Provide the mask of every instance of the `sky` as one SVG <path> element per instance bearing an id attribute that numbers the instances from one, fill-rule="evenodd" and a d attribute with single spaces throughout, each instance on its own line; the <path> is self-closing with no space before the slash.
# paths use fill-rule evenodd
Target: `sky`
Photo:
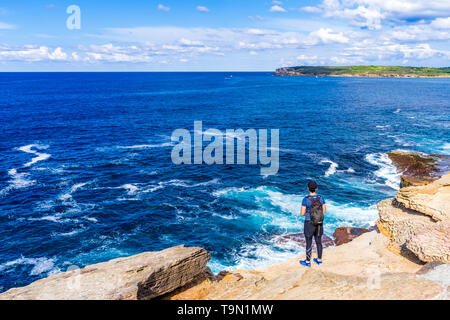
<path id="1" fill-rule="evenodd" d="M 303 65 L 392 65 L 446 67 L 450 66 L 450 0 L 286 0 L 282 1 L 256 0 L 118 0 L 114 1 L 76 0 L 65 1 L 1 0 L 0 5 L 0 71 L 272 71 L 279 67 Z"/>

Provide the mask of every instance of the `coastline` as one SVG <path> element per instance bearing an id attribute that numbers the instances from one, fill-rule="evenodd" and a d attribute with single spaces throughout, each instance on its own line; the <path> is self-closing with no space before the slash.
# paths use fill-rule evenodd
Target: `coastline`
<path id="1" fill-rule="evenodd" d="M 445 79 L 450 78 L 450 74 L 449 76 L 444 75 L 438 76 L 428 76 L 408 75 L 374 75 L 376 74 L 371 75 L 363 74 L 359 75 L 345 74 L 339 75 L 335 75 L 317 74 L 319 75 L 311 74 L 305 74 L 289 75 L 275 74 L 275 76 L 279 76 L 300 77 L 342 77 L 369 78 L 440 78 Z"/>
<path id="2" fill-rule="evenodd" d="M 321 77 L 325 76 L 334 77 L 372 77 L 395 78 L 450 78 L 449 68 L 433 68 L 415 67 L 393 66 L 298 66 L 294 67 L 284 67 L 276 69 L 274 75 L 277 76 L 310 76 Z"/>
<path id="3" fill-rule="evenodd" d="M 25 287 L 11 289 L 0 294 L 0 299 L 150 299 L 154 298 L 179 300 L 216 299 L 448 299 L 450 290 L 449 268 L 450 256 L 450 224 L 448 203 L 450 203 L 450 172 L 446 171 L 432 180 L 427 180 L 418 185 L 401 187 L 395 198 L 382 200 L 378 206 L 379 218 L 374 229 L 366 230 L 355 236 L 344 240 L 343 244 L 332 246 L 324 249 L 325 264 L 306 269 L 297 264 L 304 255 L 268 266 L 251 270 L 236 270 L 213 275 L 206 266 L 211 256 L 203 248 L 179 246 L 156 252 L 149 252 L 88 266 L 83 269 L 60 273 L 38 280 Z M 410 167 L 417 167 L 417 162 L 411 162 Z"/>

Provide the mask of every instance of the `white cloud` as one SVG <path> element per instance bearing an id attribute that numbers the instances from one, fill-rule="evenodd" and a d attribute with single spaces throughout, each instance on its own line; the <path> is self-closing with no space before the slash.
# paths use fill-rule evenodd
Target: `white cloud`
<path id="1" fill-rule="evenodd" d="M 272 12 L 287 12 L 286 9 L 285 9 L 282 7 L 278 5 L 275 5 L 271 7 L 269 11 Z"/>
<path id="2" fill-rule="evenodd" d="M 423 24 L 402 26 L 396 27 L 381 34 L 379 39 L 386 41 L 390 41 L 395 40 L 403 42 L 418 42 L 436 40 L 446 40 L 450 39 L 450 32 L 442 28 L 437 28 L 436 29 L 432 22 L 431 24 Z"/>
<path id="3" fill-rule="evenodd" d="M 422 43 L 414 45 L 401 44 L 392 42 L 380 43 L 371 40 L 367 40 L 352 47 L 345 50 L 351 55 L 356 55 L 362 57 L 375 58 L 379 60 L 394 60 L 399 61 L 407 59 L 414 60 L 420 60 L 429 59 L 435 57 L 442 57 L 447 59 L 450 58 L 450 52 L 445 50 L 440 50 L 434 49 L 427 43 Z"/>
<path id="4" fill-rule="evenodd" d="M 305 63 L 313 63 L 317 62 L 318 58 L 316 55 L 312 56 L 308 56 L 306 55 L 302 54 L 298 56 L 297 55 L 296 60 Z"/>
<path id="5" fill-rule="evenodd" d="M 120 62 L 139 63 L 143 63 L 152 61 L 151 55 L 153 55 L 152 48 L 146 47 L 145 46 L 139 47 L 134 45 L 130 46 L 118 46 L 111 44 L 106 44 L 104 45 L 91 45 L 87 48 L 80 46 L 79 49 L 83 52 L 85 56 L 84 61 L 95 62 Z"/>
<path id="6" fill-rule="evenodd" d="M 306 6 L 301 8 L 300 9 L 300 10 L 305 12 L 312 13 L 319 13 L 323 11 L 320 8 L 311 6 Z"/>
<path id="7" fill-rule="evenodd" d="M 63 51 L 61 47 L 57 47 L 53 52 L 49 52 L 49 54 L 48 56 L 50 60 L 67 60 L 68 55 L 64 52 Z"/>
<path id="8" fill-rule="evenodd" d="M 333 32 L 333 30 L 329 28 L 321 28 L 320 30 L 314 31 L 309 34 L 308 38 L 305 42 L 305 44 L 310 45 L 315 45 L 321 43 L 327 44 L 330 43 L 348 43 L 349 39 L 341 32 L 337 33 Z"/>
<path id="9" fill-rule="evenodd" d="M 337 57 L 335 56 L 330 58 L 330 61 L 337 64 L 341 64 L 343 65 L 347 64 L 351 62 L 349 59 L 342 57 Z"/>
<path id="10" fill-rule="evenodd" d="M 245 29 L 245 33 L 251 35 L 255 35 L 262 36 L 274 34 L 275 33 L 271 30 L 265 30 L 253 28 L 251 28 L 246 30 Z"/>
<path id="11" fill-rule="evenodd" d="M 380 9 L 376 8 L 370 8 L 362 6 L 359 6 L 355 9 L 345 9 L 340 13 L 340 17 L 345 18 L 350 20 L 352 25 L 360 27 L 365 27 L 371 30 L 376 30 L 381 29 L 381 21 L 384 16 L 380 11 Z"/>
<path id="12" fill-rule="evenodd" d="M 438 18 L 434 20 L 431 22 L 431 26 L 434 28 L 443 29 L 450 29 L 450 17 L 446 17 L 448 18 Z"/>
<path id="13" fill-rule="evenodd" d="M 203 43 L 200 41 L 195 41 L 183 38 L 182 37 L 179 41 L 179 42 L 181 45 L 190 46 L 203 46 Z"/>
<path id="14" fill-rule="evenodd" d="M 59 61 L 63 61 L 68 59 L 68 57 L 61 47 L 57 47 L 53 52 L 50 47 L 42 46 L 38 47 L 30 45 L 26 45 L 21 48 L 11 48 L 7 47 L 1 49 L 0 54 L 0 60 L 23 61 L 31 62 L 48 60 Z"/>
<path id="15" fill-rule="evenodd" d="M 197 6 L 197 11 L 202 12 L 208 12 L 210 11 L 207 7 L 203 6 Z"/>
<path id="16" fill-rule="evenodd" d="M 0 22 L 0 29 L 15 29 L 15 26 L 13 25 L 2 22 Z"/>
<path id="17" fill-rule="evenodd" d="M 165 11 L 167 12 L 170 11 L 170 7 L 165 6 L 162 4 L 158 4 L 158 10 Z"/>
<path id="18" fill-rule="evenodd" d="M 73 52 L 72 55 L 72 59 L 75 61 L 80 61 L 81 59 L 78 54 L 77 52 Z"/>
<path id="19" fill-rule="evenodd" d="M 322 3 L 315 7 L 305 7 L 301 9 L 308 12 L 322 13 L 324 17 L 332 17 L 336 18 L 347 19 L 352 25 L 376 30 L 381 28 L 383 21 L 389 21 L 397 23 L 401 21 L 417 21 L 450 16 L 450 1 L 446 0 L 392 0 L 388 1 L 382 0 L 322 0 Z"/>
<path id="20" fill-rule="evenodd" d="M 263 41 L 261 42 L 257 42 L 251 43 L 243 41 L 240 41 L 237 47 L 240 49 L 262 50 L 269 49 L 280 49 L 283 47 L 279 44 L 278 44 L 271 42 L 267 42 Z"/>

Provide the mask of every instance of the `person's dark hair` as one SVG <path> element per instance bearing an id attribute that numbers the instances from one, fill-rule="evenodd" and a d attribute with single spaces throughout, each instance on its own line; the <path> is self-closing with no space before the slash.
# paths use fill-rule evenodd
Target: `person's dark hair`
<path id="1" fill-rule="evenodd" d="M 310 181 L 308 184 L 308 189 L 310 192 L 314 192 L 316 191 L 318 187 L 315 181 Z"/>

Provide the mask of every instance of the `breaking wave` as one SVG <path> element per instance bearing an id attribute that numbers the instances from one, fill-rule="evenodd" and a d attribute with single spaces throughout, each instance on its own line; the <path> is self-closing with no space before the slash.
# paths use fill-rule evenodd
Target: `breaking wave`
<path id="1" fill-rule="evenodd" d="M 374 175 L 382 180 L 386 186 L 396 190 L 399 189 L 400 183 L 400 178 L 401 174 L 397 172 L 397 170 L 388 156 L 384 153 L 373 153 L 365 155 L 365 159 L 366 161 L 375 166 L 380 168 L 374 172 Z"/>

